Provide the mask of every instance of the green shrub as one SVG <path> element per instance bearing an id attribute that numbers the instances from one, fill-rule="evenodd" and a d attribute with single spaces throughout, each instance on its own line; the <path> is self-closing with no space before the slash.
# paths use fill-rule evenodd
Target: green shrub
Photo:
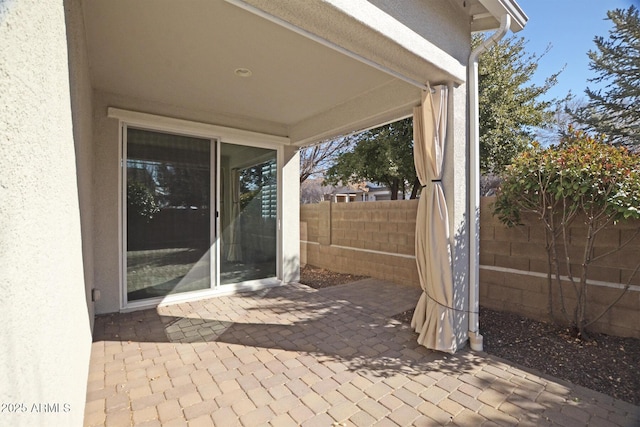
<path id="1" fill-rule="evenodd" d="M 586 304 L 588 288 L 587 281 L 590 263 L 611 253 L 595 256 L 593 251 L 596 235 L 607 226 L 621 220 L 640 218 L 640 156 L 625 149 L 603 143 L 604 137 L 594 137 L 570 127 L 567 135 L 559 144 L 545 148 L 535 144 L 516 158 L 504 173 L 502 184 L 494 206 L 494 213 L 506 226 L 520 225 L 522 213 L 534 214 L 545 225 L 549 263 L 549 284 L 553 274 L 560 287 L 560 266 L 562 262 L 573 287 L 577 303 L 573 314 L 567 313 L 564 298 L 561 292 L 563 314 L 576 329 L 579 336 L 584 337 L 588 326 L 599 319 L 619 298 L 612 302 L 602 314 L 587 320 Z M 580 260 L 571 259 L 569 252 L 569 226 L 578 218 L 584 221 L 586 229 L 584 252 Z M 623 244 L 627 244 L 640 233 L 640 229 Z M 574 276 L 575 265 L 580 266 L 578 277 Z M 553 304 L 550 300 L 550 311 L 553 316 Z"/>
<path id="2" fill-rule="evenodd" d="M 153 192 L 146 186 L 144 184 L 137 181 L 130 181 L 127 186 L 127 209 L 130 214 L 134 214 L 144 219 L 148 222 L 153 219 L 154 215 L 158 213 L 160 209 Z"/>

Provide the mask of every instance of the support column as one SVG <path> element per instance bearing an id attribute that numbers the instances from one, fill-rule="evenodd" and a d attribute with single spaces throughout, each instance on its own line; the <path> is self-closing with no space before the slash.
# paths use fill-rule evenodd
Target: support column
<path id="1" fill-rule="evenodd" d="M 449 85 L 449 122 L 447 148 L 445 154 L 443 175 L 444 190 L 448 205 L 449 213 L 454 291 L 454 300 L 455 314 L 454 331 L 459 348 L 463 346 L 467 339 L 468 317 L 467 319 L 469 279 L 468 275 L 469 241 L 468 225 L 469 221 L 468 202 L 468 173 L 469 163 L 467 155 L 467 101 L 466 84 L 456 87 Z"/>
<path id="2" fill-rule="evenodd" d="M 298 281 L 300 274 L 300 204 L 299 200 L 300 188 L 300 159 L 297 147 L 292 147 L 286 146 L 283 151 L 282 168 L 282 188 L 279 195 L 282 205 L 280 222 L 279 226 L 281 230 L 282 264 L 282 279 L 285 283 Z"/>

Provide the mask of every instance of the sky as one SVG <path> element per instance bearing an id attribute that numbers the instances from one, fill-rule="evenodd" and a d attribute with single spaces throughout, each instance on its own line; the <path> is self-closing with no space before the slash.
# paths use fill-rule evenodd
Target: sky
<path id="1" fill-rule="evenodd" d="M 565 67 L 558 79 L 558 84 L 552 88 L 544 98 L 562 98 L 570 91 L 579 99 L 586 99 L 584 92 L 587 86 L 594 88 L 594 83 L 589 83 L 587 79 L 595 77 L 595 73 L 589 69 L 588 50 L 595 50 L 594 37 L 598 35 L 608 39 L 609 31 L 613 26 L 610 20 L 606 19 L 608 10 L 627 8 L 631 5 L 640 6 L 640 0 L 516 0 L 530 19 L 524 29 L 516 34 L 528 40 L 526 47 L 528 53 L 542 54 L 550 43 L 552 48 L 540 61 L 532 82 L 539 85 L 543 83 L 545 78 Z"/>

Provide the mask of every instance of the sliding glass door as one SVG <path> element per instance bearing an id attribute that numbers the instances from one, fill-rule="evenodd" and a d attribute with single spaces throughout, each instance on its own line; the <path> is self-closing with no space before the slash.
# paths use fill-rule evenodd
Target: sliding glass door
<path id="1" fill-rule="evenodd" d="M 211 271 L 212 217 L 211 213 L 212 165 L 212 145 L 210 140 L 130 128 L 126 130 L 126 290 L 128 302 L 165 296 L 172 294 L 211 288 Z"/>
<path id="2" fill-rule="evenodd" d="M 220 262 L 220 285 L 236 283 L 276 277 L 277 237 L 277 181 L 276 150 L 222 143 L 221 148 L 221 183 L 222 187 L 221 210 L 222 240 Z"/>
<path id="3" fill-rule="evenodd" d="M 277 151 L 272 149 L 218 142 L 213 140 L 127 127 L 125 131 L 124 156 L 126 168 L 123 203 L 125 201 L 124 230 L 124 306 L 160 299 L 171 295 L 271 280 L 277 276 Z"/>

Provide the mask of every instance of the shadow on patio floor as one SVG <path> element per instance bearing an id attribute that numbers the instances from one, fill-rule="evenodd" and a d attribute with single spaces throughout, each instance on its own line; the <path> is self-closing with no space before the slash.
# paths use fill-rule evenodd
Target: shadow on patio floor
<path id="1" fill-rule="evenodd" d="M 399 373 L 408 374 L 438 370 L 444 372 L 474 369 L 474 361 L 463 351 L 453 356 L 431 351 L 416 343 L 417 335 L 405 324 L 392 319 L 393 315 L 414 306 L 420 292 L 414 288 L 380 286 L 377 280 L 367 279 L 354 283 L 317 290 L 301 285 L 292 285 L 264 290 L 128 313 L 97 316 L 94 330 L 94 341 L 156 342 L 183 343 L 212 342 L 307 353 L 323 360 L 346 363 L 351 371 L 367 371 L 372 375 L 385 377 Z"/>

